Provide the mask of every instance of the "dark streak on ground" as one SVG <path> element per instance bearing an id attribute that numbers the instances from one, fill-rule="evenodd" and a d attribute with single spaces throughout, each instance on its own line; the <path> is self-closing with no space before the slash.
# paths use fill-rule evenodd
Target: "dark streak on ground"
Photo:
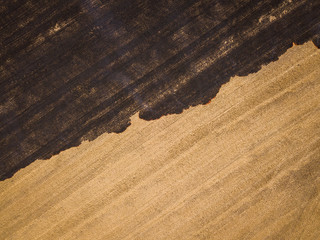
<path id="1" fill-rule="evenodd" d="M 179 113 L 191 106 L 207 103 L 216 95 L 220 87 L 235 75 L 243 76 L 258 71 L 262 65 L 274 61 L 295 43 L 299 45 L 311 39 L 320 47 L 320 2 L 315 0 L 289 1 L 269 0 L 265 1 L 207 0 L 197 1 L 107 0 L 72 0 L 68 1 L 56 0 L 3 1 L 0 5 L 0 37 L 1 43 L 0 72 L 0 180 L 11 177 L 14 173 L 37 159 L 47 159 L 65 149 L 79 145 L 83 139 L 92 140 L 104 132 L 123 132 L 130 124 L 130 117 L 137 112 L 142 119 L 151 120 L 168 114 Z"/>

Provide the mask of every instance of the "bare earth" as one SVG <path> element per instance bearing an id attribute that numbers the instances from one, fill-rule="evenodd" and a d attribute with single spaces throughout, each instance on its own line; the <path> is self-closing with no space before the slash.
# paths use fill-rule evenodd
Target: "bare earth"
<path id="1" fill-rule="evenodd" d="M 166 116 L 154 121 L 143 121 L 136 114 L 132 119 L 132 125 L 122 134 L 104 134 L 91 142 L 85 141 L 78 147 L 67 150 L 45 161 L 39 160 L 21 170 L 12 177 L 0 183 L 0 239 L 140 239 L 304 239 L 320 239 L 320 51 L 310 42 L 300 46 L 293 46 L 277 61 L 266 66 L 257 73 L 244 77 L 235 77 L 221 89 L 216 98 L 209 104 L 188 109 L 181 114 Z"/>

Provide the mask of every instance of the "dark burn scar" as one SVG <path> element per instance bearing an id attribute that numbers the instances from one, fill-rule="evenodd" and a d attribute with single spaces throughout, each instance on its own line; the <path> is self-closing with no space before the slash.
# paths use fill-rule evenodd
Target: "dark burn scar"
<path id="1" fill-rule="evenodd" d="M 37 159 L 47 159 L 63 150 L 78 145 L 85 139 L 93 140 L 104 132 L 122 133 L 130 124 L 130 117 L 136 113 L 144 120 L 153 120 L 169 114 L 177 114 L 190 107 L 208 103 L 218 92 L 221 86 L 234 76 L 244 76 L 257 71 L 264 65 L 276 60 L 294 43 L 299 45 L 311 40 L 320 48 L 320 1 L 281 1 L 277 0 L 257 1 L 214 0 L 182 1 L 123 0 L 99 1 L 76 0 L 68 1 L 42 1 L 30 0 L 19 4 L 13 1 L 6 1 L 2 3 L 0 20 L 4 23 L 0 31 L 1 49 L 0 61 L 1 65 L 0 124 L 0 179 L 4 180 Z"/>

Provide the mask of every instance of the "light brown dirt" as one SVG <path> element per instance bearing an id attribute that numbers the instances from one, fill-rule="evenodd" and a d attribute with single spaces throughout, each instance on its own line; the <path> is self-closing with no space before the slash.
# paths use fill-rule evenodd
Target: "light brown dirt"
<path id="1" fill-rule="evenodd" d="M 320 239 L 320 52 L 310 43 L 290 49 L 277 61 L 270 64 L 257 73 L 244 77 L 235 77 L 223 87 L 215 99 L 208 105 L 191 108 L 178 115 L 165 116 L 158 120 L 149 122 L 133 117 L 131 126 L 122 134 L 105 134 L 91 142 L 84 141 L 79 147 L 67 150 L 45 161 L 38 160 L 16 174 L 13 178 L 0 182 L 0 239 L 191 239 Z"/>

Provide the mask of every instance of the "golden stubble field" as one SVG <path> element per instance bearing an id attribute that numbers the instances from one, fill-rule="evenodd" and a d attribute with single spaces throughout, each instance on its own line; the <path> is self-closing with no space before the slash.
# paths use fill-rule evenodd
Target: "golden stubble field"
<path id="1" fill-rule="evenodd" d="M 165 116 L 155 121 L 143 121 L 136 114 L 132 119 L 132 125 L 122 134 L 103 134 L 92 142 L 84 141 L 80 146 L 64 151 L 48 160 L 38 160 L 21 170 L 12 177 L 0 183 L 0 239 L 163 239 L 319 239 L 320 231 L 320 51 L 310 42 L 300 46 L 293 46 L 277 61 L 265 66 L 257 73 L 244 77 L 235 77 L 222 87 L 216 98 L 206 105 L 190 108 L 181 114 Z"/>

